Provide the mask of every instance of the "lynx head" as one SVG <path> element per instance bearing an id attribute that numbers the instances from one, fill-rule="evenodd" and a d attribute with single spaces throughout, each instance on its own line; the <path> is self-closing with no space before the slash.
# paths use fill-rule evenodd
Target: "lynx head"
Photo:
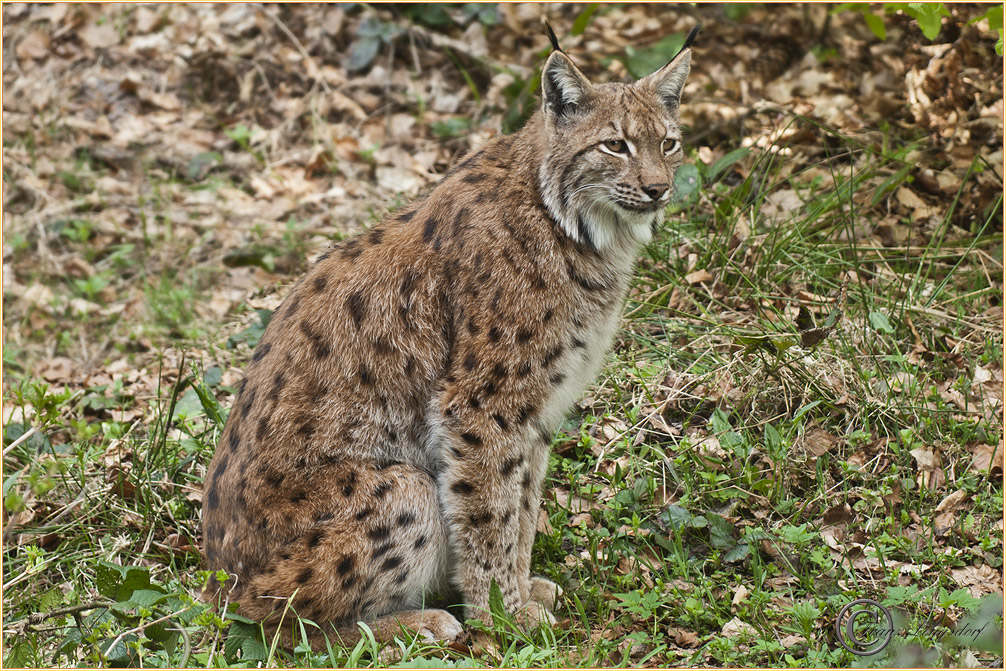
<path id="1" fill-rule="evenodd" d="M 679 107 L 681 92 L 690 69 L 690 44 L 697 30 L 690 32 L 683 49 L 663 68 L 632 84 L 608 83 L 592 85 L 566 54 L 556 47 L 542 69 L 542 114 L 548 147 L 539 175 L 544 202 L 554 217 L 572 238 L 599 251 L 613 246 L 628 249 L 647 242 L 672 194 L 675 171 L 682 161 L 682 136 L 679 126 Z"/>

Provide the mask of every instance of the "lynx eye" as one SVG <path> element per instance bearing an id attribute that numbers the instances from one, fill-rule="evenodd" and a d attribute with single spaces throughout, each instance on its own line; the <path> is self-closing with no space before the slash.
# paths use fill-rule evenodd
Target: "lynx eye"
<path id="1" fill-rule="evenodd" d="M 662 150 L 665 155 L 669 155 L 674 153 L 680 148 L 680 144 L 679 140 L 672 138 L 666 138 L 661 145 Z"/>
<path id="2" fill-rule="evenodd" d="M 606 140 L 602 143 L 604 148 L 610 152 L 618 154 L 627 153 L 627 143 L 623 140 Z"/>

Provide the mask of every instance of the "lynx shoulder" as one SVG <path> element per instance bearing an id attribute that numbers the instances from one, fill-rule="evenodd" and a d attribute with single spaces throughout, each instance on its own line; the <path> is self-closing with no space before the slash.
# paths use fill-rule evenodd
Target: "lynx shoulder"
<path id="1" fill-rule="evenodd" d="M 455 638 L 461 626 L 447 611 L 419 608 L 433 595 L 454 588 L 469 617 L 487 618 L 490 585 L 498 583 L 507 608 L 531 624 L 548 620 L 559 588 L 530 574 L 531 550 L 551 437 L 573 402 L 596 374 L 616 330 L 637 253 L 661 219 L 682 154 L 678 114 L 681 91 L 689 71 L 690 51 L 686 48 L 664 68 L 633 84 L 591 84 L 564 52 L 553 50 L 542 70 L 542 106 L 519 133 L 494 139 L 462 160 L 430 194 L 373 229 L 327 252 L 280 305 L 255 351 L 207 475 L 203 511 L 206 568 L 228 571 L 227 592 L 241 614 L 276 625 L 289 599 L 294 611 L 352 639 L 357 620 L 369 621 L 381 636 L 396 635 L 400 624 L 437 638 Z"/>

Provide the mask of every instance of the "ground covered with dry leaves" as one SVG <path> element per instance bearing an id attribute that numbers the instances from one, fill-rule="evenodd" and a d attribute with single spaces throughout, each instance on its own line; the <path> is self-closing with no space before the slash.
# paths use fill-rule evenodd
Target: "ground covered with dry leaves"
<path id="1" fill-rule="evenodd" d="M 1003 475 L 1003 63 L 990 6 L 950 5 L 932 41 L 895 5 L 830 12 L 826 6 L 365 5 L 19 5 L 3 6 L 3 650 L 5 666 L 141 665 L 150 666 L 362 665 L 555 666 L 1002 664 Z M 488 649 L 424 644 L 403 636 L 397 647 L 280 651 L 250 623 L 199 604 L 201 482 L 246 360 L 284 290 L 334 241 L 361 231 L 439 179 L 465 152 L 519 125 L 536 103 L 537 68 L 548 51 L 541 18 L 548 18 L 566 49 L 594 80 L 624 80 L 646 74 L 673 57 L 690 26 L 702 20 L 683 108 L 687 152 L 665 228 L 643 255 L 621 334 L 603 375 L 556 437 L 535 547 L 534 568 L 566 589 L 555 629 L 527 632 L 497 623 Z M 834 626 L 842 606 L 857 598 L 875 599 L 895 613 L 896 637 L 882 653 L 860 659 L 840 646 Z M 880 40 L 866 19 L 886 29 Z"/>

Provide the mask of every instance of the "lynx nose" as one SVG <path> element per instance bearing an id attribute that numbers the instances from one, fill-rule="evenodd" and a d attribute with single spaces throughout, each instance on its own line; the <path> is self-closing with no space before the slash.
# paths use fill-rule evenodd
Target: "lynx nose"
<path id="1" fill-rule="evenodd" d="M 660 200 L 666 193 L 668 191 L 669 185 L 665 183 L 660 183 L 656 184 L 651 184 L 642 187 L 643 191 L 654 201 Z"/>

